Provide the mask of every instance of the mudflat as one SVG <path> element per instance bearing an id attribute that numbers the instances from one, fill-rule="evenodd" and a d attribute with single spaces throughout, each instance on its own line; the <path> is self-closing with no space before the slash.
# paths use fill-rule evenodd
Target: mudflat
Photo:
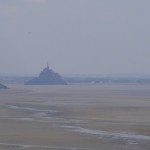
<path id="1" fill-rule="evenodd" d="M 96 85 L 92 84 L 90 85 L 74 85 L 52 86 L 42 86 L 14 85 L 8 90 L 0 90 L 0 150 L 142 150 L 149 150 L 150 146 L 150 85 L 136 84 L 108 84 Z"/>

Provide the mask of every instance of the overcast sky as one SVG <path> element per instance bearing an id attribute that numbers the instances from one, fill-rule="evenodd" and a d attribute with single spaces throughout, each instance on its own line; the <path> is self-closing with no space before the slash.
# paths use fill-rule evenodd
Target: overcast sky
<path id="1" fill-rule="evenodd" d="M 150 74 L 150 0 L 0 0 L 0 74 L 7 73 L 24 74 L 36 74 L 48 63 L 51 68 L 60 73 L 65 74 L 104 74 L 125 73 L 130 74 L 137 73 Z"/>

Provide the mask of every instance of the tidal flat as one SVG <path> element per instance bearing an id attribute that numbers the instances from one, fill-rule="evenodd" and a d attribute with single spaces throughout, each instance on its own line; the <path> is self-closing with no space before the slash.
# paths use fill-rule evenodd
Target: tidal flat
<path id="1" fill-rule="evenodd" d="M 0 150 L 142 150 L 149 150 L 150 146 L 150 85 L 142 84 L 99 84 L 101 85 L 92 84 L 90 85 L 74 85 L 52 86 L 40 86 L 18 85 L 11 85 L 9 90 L 0 90 Z"/>

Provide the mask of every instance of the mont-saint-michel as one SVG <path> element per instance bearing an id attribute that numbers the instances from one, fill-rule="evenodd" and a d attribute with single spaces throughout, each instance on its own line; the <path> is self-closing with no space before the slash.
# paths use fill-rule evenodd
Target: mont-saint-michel
<path id="1" fill-rule="evenodd" d="M 42 70 L 39 75 L 39 76 L 32 79 L 26 82 L 25 81 L 25 85 L 67 85 L 67 82 L 63 79 L 61 75 L 55 72 L 51 69 L 50 69 L 48 65 L 47 66 L 47 67 Z"/>

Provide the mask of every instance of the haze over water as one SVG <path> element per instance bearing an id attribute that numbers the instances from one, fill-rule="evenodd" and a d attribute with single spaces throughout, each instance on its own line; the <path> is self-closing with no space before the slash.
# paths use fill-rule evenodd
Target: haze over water
<path id="1" fill-rule="evenodd" d="M 146 0 L 127 0 L 123 1 L 117 0 L 57 0 L 11 0 L 13 1 L 0 0 L 0 17 L 1 21 L 0 28 L 0 70 L 2 74 L 37 74 L 45 65 L 48 62 L 51 68 L 63 74 L 112 74 L 116 73 L 139 74 L 150 74 L 149 66 L 150 62 L 149 56 L 150 54 L 149 48 L 150 22 L 149 17 L 150 11 L 149 7 L 150 5 L 150 1 Z"/>

